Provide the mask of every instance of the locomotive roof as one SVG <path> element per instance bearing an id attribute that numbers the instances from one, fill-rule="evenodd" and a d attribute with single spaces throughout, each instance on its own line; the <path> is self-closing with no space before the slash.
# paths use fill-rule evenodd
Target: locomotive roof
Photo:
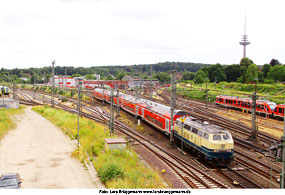
<path id="1" fill-rule="evenodd" d="M 195 127 L 199 129 L 201 129 L 211 134 L 217 134 L 224 133 L 228 133 L 228 131 L 216 125 L 208 123 L 209 122 L 204 121 L 204 122 L 200 120 L 190 117 L 187 117 L 185 121 L 185 125 L 186 124 L 190 126 Z"/>

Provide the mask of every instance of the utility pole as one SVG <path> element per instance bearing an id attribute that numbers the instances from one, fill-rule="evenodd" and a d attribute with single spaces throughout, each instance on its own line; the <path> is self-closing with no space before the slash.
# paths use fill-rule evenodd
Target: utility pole
<path id="1" fill-rule="evenodd" d="M 13 99 L 17 99 L 17 93 L 16 82 L 14 82 L 13 85 Z"/>
<path id="2" fill-rule="evenodd" d="M 254 142 L 256 142 L 259 140 L 257 139 L 258 133 L 258 128 L 256 126 L 256 101 L 258 98 L 258 96 L 256 94 L 256 81 L 259 79 L 257 78 L 253 79 L 255 80 L 255 90 L 252 95 L 252 105 L 251 109 L 252 115 L 252 131 L 250 136 L 249 139 L 250 140 Z"/>
<path id="3" fill-rule="evenodd" d="M 65 90 L 67 87 L 67 69 L 65 69 Z"/>
<path id="4" fill-rule="evenodd" d="M 208 78 L 206 78 L 206 107 L 208 110 L 208 89 L 207 88 Z"/>
<path id="5" fill-rule="evenodd" d="M 77 115 L 78 113 L 77 122 L 78 131 L 77 134 L 78 132 L 77 136 L 78 152 L 79 155 L 79 148 L 80 144 L 79 135 L 80 129 L 79 124 L 79 120 L 81 113 L 81 88 L 82 80 L 80 79 L 76 80 L 78 81 L 78 95 L 77 110 Z"/>
<path id="6" fill-rule="evenodd" d="M 215 92 L 216 90 L 217 77 L 215 77 Z"/>
<path id="7" fill-rule="evenodd" d="M 35 99 L 36 87 L 36 76 L 34 74 L 34 84 L 33 95 L 33 99 Z"/>
<path id="8" fill-rule="evenodd" d="M 117 108 L 116 117 L 119 117 L 120 116 L 119 109 L 120 111 L 119 97 L 119 88 L 117 85 Z"/>
<path id="9" fill-rule="evenodd" d="M 173 122 L 174 124 L 174 119 L 173 117 L 176 104 L 176 70 L 172 70 L 171 73 L 172 74 L 171 81 L 171 110 L 170 108 L 171 114 L 171 127 L 170 132 L 171 130 L 170 135 L 170 145 L 173 145 L 174 140 L 173 129 L 174 131 L 173 127 L 174 128 Z"/>
<path id="10" fill-rule="evenodd" d="M 114 97 L 113 88 L 111 88 L 110 101 L 110 117 L 109 122 L 110 136 L 113 134 L 114 134 Z"/>
<path id="11" fill-rule="evenodd" d="M 152 68 L 153 68 L 151 63 L 151 86 L 150 84 L 151 88 L 150 96 L 151 98 L 151 102 L 153 99 L 153 89 L 152 76 Z"/>
<path id="12" fill-rule="evenodd" d="M 54 71 L 55 60 L 53 60 L 52 63 L 52 97 L 51 101 L 52 107 L 55 107 L 54 98 L 54 94 L 55 80 L 55 69 Z"/>
<path id="13" fill-rule="evenodd" d="M 280 188 L 283 189 L 285 188 L 285 183 L 284 185 L 285 181 L 285 113 L 284 115 L 284 120 L 283 135 L 281 138 L 281 159 L 282 167 L 280 179 Z M 284 114 L 284 111 L 283 112 Z"/>
<path id="14" fill-rule="evenodd" d="M 104 85 L 104 81 L 102 81 L 103 95 L 103 106 L 105 103 L 105 97 L 104 90 L 105 86 Z"/>
<path id="15" fill-rule="evenodd" d="M 141 86 L 142 80 L 140 76 L 139 87 L 139 96 L 141 99 L 142 95 L 142 90 Z"/>

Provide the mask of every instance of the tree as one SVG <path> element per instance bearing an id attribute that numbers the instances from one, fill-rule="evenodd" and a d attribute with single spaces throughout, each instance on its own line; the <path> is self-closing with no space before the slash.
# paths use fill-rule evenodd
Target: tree
<path id="1" fill-rule="evenodd" d="M 247 69 L 246 74 L 246 81 L 247 83 L 252 82 L 254 82 L 256 77 L 257 79 L 258 77 L 258 70 L 256 65 L 255 64 L 251 64 Z"/>
<path id="2" fill-rule="evenodd" d="M 217 64 L 210 66 L 208 69 L 208 73 L 210 81 L 210 82 L 214 82 L 216 81 L 220 82 L 221 81 L 225 81 L 226 79 L 226 75 L 224 73 L 224 69 L 221 64 Z"/>
<path id="3" fill-rule="evenodd" d="M 285 66 L 281 65 L 276 65 L 272 67 L 271 67 L 267 77 L 270 79 L 274 80 L 276 82 L 280 81 L 284 81 L 285 79 Z"/>
<path id="4" fill-rule="evenodd" d="M 124 72 L 119 72 L 116 77 L 117 80 L 122 80 L 122 78 L 127 74 Z"/>
<path id="5" fill-rule="evenodd" d="M 77 77 L 82 77 L 82 75 L 80 74 L 74 74 L 71 76 L 72 78 Z"/>
<path id="6" fill-rule="evenodd" d="M 197 84 L 201 84 L 205 82 L 206 74 L 204 71 L 200 70 L 195 74 L 194 82 Z"/>
<path id="7" fill-rule="evenodd" d="M 270 64 L 264 64 L 262 70 L 264 78 L 267 78 L 267 75 L 270 70 L 271 66 Z"/>
<path id="8" fill-rule="evenodd" d="M 171 79 L 171 77 L 169 73 L 165 72 L 160 72 L 153 77 L 158 79 L 160 83 L 170 83 Z"/>
<path id="9" fill-rule="evenodd" d="M 226 76 L 227 82 L 236 82 L 237 80 L 241 75 L 241 67 L 240 65 L 232 64 L 234 65 L 230 65 L 226 66 L 225 70 L 225 74 Z"/>
<path id="10" fill-rule="evenodd" d="M 191 72 L 183 72 L 183 74 L 181 80 L 193 80 L 195 76 L 195 73 Z"/>
<path id="11" fill-rule="evenodd" d="M 96 80 L 98 78 L 96 77 L 91 74 L 88 74 L 84 76 L 86 78 L 84 79 L 91 80 Z"/>
<path id="12" fill-rule="evenodd" d="M 37 74 L 33 74 L 31 78 L 30 79 L 30 83 L 32 84 L 36 83 L 39 83 L 39 75 Z"/>
<path id="13" fill-rule="evenodd" d="M 273 59 L 270 61 L 270 65 L 273 66 L 277 65 L 281 65 L 281 64 L 277 59 Z"/>
<path id="14" fill-rule="evenodd" d="M 106 78 L 106 80 L 114 80 L 114 78 L 110 73 Z"/>
<path id="15" fill-rule="evenodd" d="M 253 61 L 250 59 L 246 57 L 244 58 L 242 58 L 240 62 L 241 67 L 242 66 L 246 66 L 247 67 L 252 64 L 253 64 Z"/>

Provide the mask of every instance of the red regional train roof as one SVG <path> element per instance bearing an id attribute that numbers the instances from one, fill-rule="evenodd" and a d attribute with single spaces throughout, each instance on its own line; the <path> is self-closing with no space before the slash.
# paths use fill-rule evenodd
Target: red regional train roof
<path id="1" fill-rule="evenodd" d="M 171 107 L 148 100 L 141 98 L 137 98 L 134 96 L 125 94 L 120 92 L 119 95 L 123 97 L 125 100 L 135 104 L 139 104 L 149 110 L 168 117 L 170 118 L 171 114 L 171 110 L 170 112 Z M 174 115 L 188 115 L 190 114 L 182 110 L 175 109 L 174 111 Z M 101 93 L 103 93 L 103 89 L 97 88 L 93 90 Z M 106 90 L 104 90 L 105 94 L 108 93 L 106 94 L 110 95 L 110 91 Z M 116 94 L 115 92 L 114 94 Z"/>

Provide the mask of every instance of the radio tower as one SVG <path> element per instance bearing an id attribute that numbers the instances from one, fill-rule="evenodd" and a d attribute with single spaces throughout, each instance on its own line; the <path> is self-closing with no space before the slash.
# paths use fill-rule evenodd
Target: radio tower
<path id="1" fill-rule="evenodd" d="M 247 57 L 246 56 L 246 46 L 250 44 L 250 41 L 249 43 L 248 38 L 246 34 L 246 15 L 245 17 L 245 22 L 244 31 L 244 35 L 242 37 L 242 42 L 241 40 L 240 45 L 243 45 L 243 49 L 244 47 L 243 52 L 243 58 Z"/>

